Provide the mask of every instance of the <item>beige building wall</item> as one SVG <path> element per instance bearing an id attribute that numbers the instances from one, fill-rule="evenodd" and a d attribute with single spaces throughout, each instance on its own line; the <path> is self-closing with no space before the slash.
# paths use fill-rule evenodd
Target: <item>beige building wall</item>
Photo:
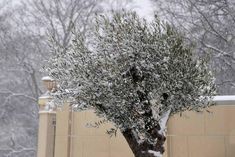
<path id="1" fill-rule="evenodd" d="M 71 157 L 77 157 L 77 155 L 80 157 L 134 157 L 134 156 L 125 139 L 119 130 L 116 137 L 110 137 L 108 136 L 110 135 L 106 134 L 106 131 L 114 126 L 110 123 L 104 124 L 99 127 L 100 128 L 87 127 L 87 124 L 96 122 L 100 120 L 93 112 L 94 111 L 84 111 L 80 112 L 73 112 L 72 133 L 72 146 L 71 153 L 72 151 Z M 167 153 L 163 157 L 167 157 L 165 156 Z"/>
<path id="2" fill-rule="evenodd" d="M 57 122 L 55 150 L 55 157 L 134 157 L 128 145 L 123 136 L 119 132 L 116 137 L 110 137 L 106 134 L 106 130 L 112 127 L 112 125 L 107 123 L 103 125 L 99 128 L 88 127 L 87 124 L 95 122 L 99 120 L 92 111 L 73 112 L 69 112 L 69 108 L 65 108 L 67 109 L 61 111 L 57 111 Z M 69 128 L 69 122 L 72 123 Z"/>
<path id="3" fill-rule="evenodd" d="M 66 106 L 61 110 L 57 110 L 56 122 L 56 126 L 55 143 L 55 157 L 71 157 L 70 154 L 70 143 L 71 137 L 69 129 L 70 127 L 71 122 L 69 121 L 69 117 L 71 113 L 68 106 Z"/>
<path id="4" fill-rule="evenodd" d="M 41 111 L 39 114 L 39 124 L 38 141 L 38 149 L 37 156 L 40 157 L 54 157 L 54 153 L 55 137 L 55 125 L 54 125 L 56 114 L 55 112 L 49 112 Z"/>
<path id="5" fill-rule="evenodd" d="M 38 152 L 38 157 L 134 157 L 128 145 L 123 136 L 119 132 L 116 137 L 111 138 L 106 134 L 106 130 L 112 127 L 110 123 L 102 125 L 100 128 L 91 128 L 86 125 L 99 120 L 92 111 L 71 112 L 68 106 L 65 105 L 63 109 L 58 109 L 55 114 L 48 113 L 43 111 L 40 112 Z M 182 116 L 176 115 L 170 118 L 168 122 L 168 130 L 165 157 L 235 157 L 235 99 L 231 101 L 218 101 L 217 106 L 212 107 L 209 109 L 211 113 L 205 112 L 201 113 L 187 112 L 182 113 Z M 52 124 L 56 115 L 56 130 L 55 133 L 51 130 L 55 129 Z"/>
<path id="6" fill-rule="evenodd" d="M 235 157 L 235 101 L 234 104 L 220 104 L 217 106 L 212 107 L 208 110 L 212 113 L 204 112 L 203 113 L 187 112 L 183 113 L 182 116 L 178 115 L 171 117 L 168 123 L 168 134 L 167 141 L 168 157 Z"/>

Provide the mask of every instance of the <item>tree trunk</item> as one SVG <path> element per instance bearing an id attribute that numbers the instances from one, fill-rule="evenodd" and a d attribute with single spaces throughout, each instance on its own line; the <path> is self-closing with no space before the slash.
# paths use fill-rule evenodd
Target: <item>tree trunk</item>
<path id="1" fill-rule="evenodd" d="M 161 157 L 164 152 L 164 146 L 163 146 L 166 139 L 165 135 L 162 135 L 158 133 L 160 129 L 153 129 L 152 132 L 152 136 L 155 137 L 156 137 L 157 141 L 155 144 L 152 144 L 146 141 L 139 143 L 134 134 L 136 134 L 132 131 L 134 130 L 128 129 L 121 133 L 124 135 L 124 136 L 132 151 L 135 156 L 136 157 Z"/>
<path id="2" fill-rule="evenodd" d="M 168 111 L 163 114 L 155 127 L 149 130 L 148 131 L 148 132 L 153 140 L 154 139 L 156 141 L 154 144 L 147 141 L 147 140 L 139 142 L 139 138 L 138 136 L 133 129 L 129 128 L 122 132 L 131 149 L 135 156 L 136 157 L 162 157 L 163 154 L 165 150 L 164 147 L 165 139 L 166 141 L 165 131 L 167 123 L 168 120 L 171 112 L 171 109 L 168 110 Z"/>

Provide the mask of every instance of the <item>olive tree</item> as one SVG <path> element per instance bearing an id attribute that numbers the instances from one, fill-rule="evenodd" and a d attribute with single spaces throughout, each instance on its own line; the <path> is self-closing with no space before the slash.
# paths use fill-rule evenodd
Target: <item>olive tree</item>
<path id="1" fill-rule="evenodd" d="M 99 15 L 96 20 L 96 26 L 90 36 L 85 37 L 75 32 L 73 42 L 65 51 L 63 47 L 58 46 L 53 49 L 56 55 L 51 58 L 45 68 L 49 75 L 58 80 L 59 88 L 55 94 L 58 100 L 66 100 L 70 102 L 74 108 L 78 110 L 88 109 L 94 109 L 98 116 L 114 123 L 115 127 L 108 133 L 114 133 L 116 129 L 120 130 L 130 147 L 136 157 L 157 157 L 162 156 L 164 149 L 163 145 L 166 138 L 166 124 L 169 117 L 175 114 L 190 110 L 199 112 L 213 104 L 210 101 L 215 92 L 215 88 L 214 79 L 211 72 L 207 67 L 207 60 L 202 58 L 197 58 L 192 47 L 184 42 L 182 35 L 169 25 L 163 22 L 156 16 L 152 22 L 146 22 L 146 20 L 141 18 L 134 12 L 129 12 L 124 11 L 117 13 L 113 13 L 111 17 Z"/>

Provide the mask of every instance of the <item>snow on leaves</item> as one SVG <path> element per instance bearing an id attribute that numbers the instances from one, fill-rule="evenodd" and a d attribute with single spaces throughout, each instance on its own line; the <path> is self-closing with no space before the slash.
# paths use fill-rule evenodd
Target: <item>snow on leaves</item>
<path id="1" fill-rule="evenodd" d="M 159 127 L 161 133 L 165 126 L 159 126 L 160 121 L 163 121 L 162 117 L 189 110 L 201 111 L 202 109 L 211 105 L 209 101 L 211 96 L 215 94 L 215 86 L 211 72 L 208 69 L 205 59 L 198 60 L 194 57 L 192 49 L 185 44 L 180 34 L 167 24 L 159 20 L 157 16 L 151 23 L 147 23 L 146 20 L 139 18 L 136 13 L 124 11 L 120 13 L 113 13 L 112 19 L 101 15 L 96 18 L 96 26 L 91 34 L 87 37 L 75 33 L 73 43 L 67 49 L 59 48 L 55 49 L 56 55 L 50 59 L 46 69 L 53 78 L 57 79 L 60 86 L 57 93 L 58 98 L 69 100 L 78 110 L 88 108 L 92 108 L 96 110 L 97 115 L 111 121 L 122 131 L 128 129 L 132 129 L 135 133 L 137 140 L 148 139 L 148 142 L 152 143 L 156 142 L 156 137 L 153 133 L 153 129 Z M 167 118 L 162 123 L 166 124 Z M 200 97 L 205 95 L 209 97 Z"/>

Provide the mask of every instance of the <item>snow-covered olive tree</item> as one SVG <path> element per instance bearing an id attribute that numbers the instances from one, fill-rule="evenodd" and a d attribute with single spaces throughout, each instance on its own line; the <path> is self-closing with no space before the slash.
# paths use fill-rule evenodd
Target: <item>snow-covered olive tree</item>
<path id="1" fill-rule="evenodd" d="M 136 13 L 124 11 L 120 13 L 115 13 L 110 17 L 98 16 L 96 22 L 96 26 L 90 36 L 86 37 L 82 37 L 78 33 L 74 33 L 74 40 L 70 47 L 65 51 L 60 47 L 55 48 L 56 55 L 49 60 L 46 69 L 52 77 L 57 79 L 60 86 L 56 94 L 59 100 L 69 100 L 74 108 L 79 110 L 89 108 L 94 109 L 97 115 L 105 119 L 114 123 L 116 128 L 120 130 L 130 147 L 136 157 L 146 157 L 161 156 L 164 151 L 163 146 L 165 139 L 166 124 L 169 116 L 188 110 L 201 111 L 211 105 L 210 99 L 215 93 L 215 86 L 212 74 L 208 68 L 205 59 L 200 59 L 195 56 L 191 47 L 184 43 L 182 36 L 173 28 L 167 24 L 159 20 L 157 15 L 151 23 L 143 19 L 138 17 Z"/>

